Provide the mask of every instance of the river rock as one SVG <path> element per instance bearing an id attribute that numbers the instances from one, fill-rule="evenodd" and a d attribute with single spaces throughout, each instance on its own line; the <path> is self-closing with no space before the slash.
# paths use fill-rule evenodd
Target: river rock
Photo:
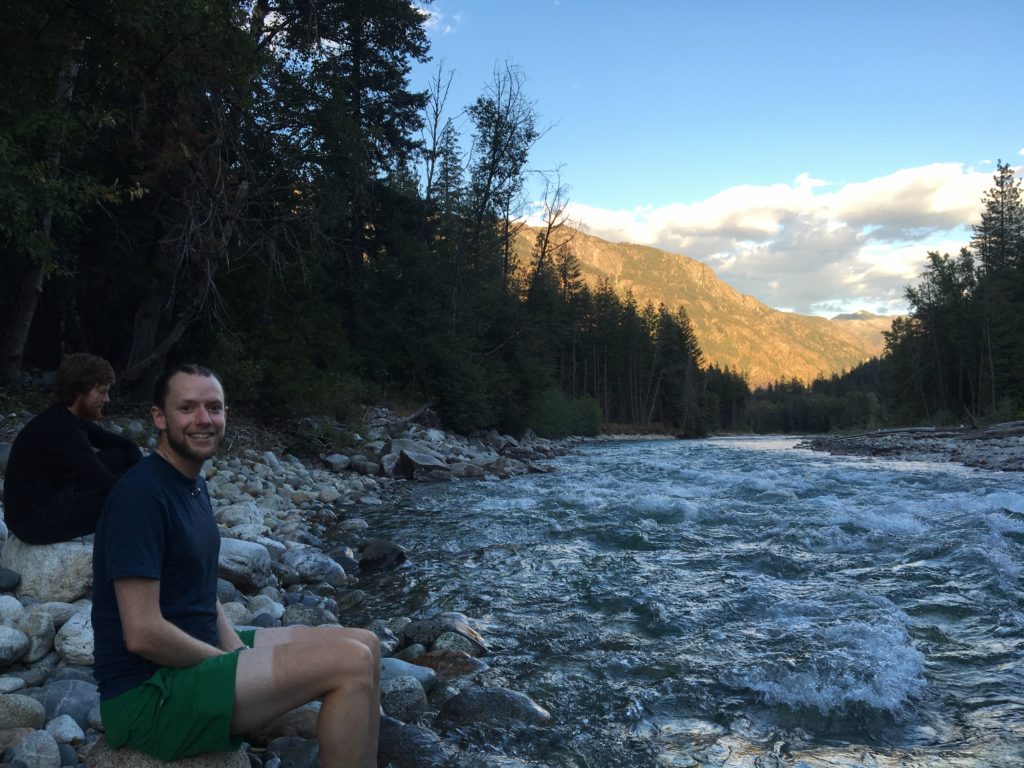
<path id="1" fill-rule="evenodd" d="M 0 728 L 30 728 L 37 729 L 42 728 L 46 721 L 46 714 L 43 705 L 33 698 L 27 695 L 15 693 L 11 694 L 0 695 Z"/>
<path id="2" fill-rule="evenodd" d="M 400 676 L 382 680 L 380 689 L 381 703 L 384 712 L 390 716 L 407 723 L 414 721 L 427 710 L 427 700 L 426 693 L 416 677 Z"/>
<path id="3" fill-rule="evenodd" d="M 7 751 L 3 757 L 15 768 L 61 768 L 61 759 L 59 747 L 51 734 L 44 730 L 39 730 L 25 736 Z"/>
<path id="4" fill-rule="evenodd" d="M 53 737 L 57 744 L 68 744 L 79 745 L 85 742 L 85 735 L 83 730 L 74 719 L 67 715 L 61 715 L 47 722 L 45 728 Z"/>
<path id="5" fill-rule="evenodd" d="M 37 605 L 29 608 L 16 627 L 30 638 L 30 645 L 21 661 L 30 663 L 38 661 L 48 654 L 54 647 L 56 631 L 52 618 L 46 610 Z"/>
<path id="6" fill-rule="evenodd" d="M 215 510 L 214 517 L 218 523 L 229 528 L 242 525 L 251 525 L 264 526 L 264 513 L 253 500 L 221 507 Z"/>
<path id="7" fill-rule="evenodd" d="M 14 591 L 20 583 L 22 577 L 17 572 L 5 567 L 0 567 L 0 592 L 7 592 Z M 4 537 L 0 537 L 0 547 L 3 546 Z M 0 527 L 4 524 L 0 521 Z"/>
<path id="8" fill-rule="evenodd" d="M 396 543 L 386 539 L 376 539 L 369 542 L 360 549 L 360 568 L 367 570 L 375 570 L 397 565 L 405 561 L 407 557 L 405 549 Z"/>
<path id="9" fill-rule="evenodd" d="M 339 620 L 337 616 L 324 608 L 319 606 L 309 606 L 297 603 L 287 607 L 282 615 L 281 622 L 283 626 L 303 625 L 308 626 L 315 626 L 337 624 Z"/>
<path id="10" fill-rule="evenodd" d="M 264 587 L 274 584 L 276 580 L 271 570 L 271 559 L 267 548 L 259 544 L 235 539 L 221 539 L 218 565 L 219 575 L 246 593 L 253 593 Z"/>
<path id="11" fill-rule="evenodd" d="M 60 629 L 70 618 L 81 610 L 81 606 L 72 603 L 62 602 L 47 602 L 43 603 L 38 603 L 32 606 L 33 610 L 43 611 L 50 617 L 54 624 L 55 629 Z"/>
<path id="12" fill-rule="evenodd" d="M 346 572 L 339 564 L 323 553 L 313 548 L 301 548 L 297 547 L 284 553 L 280 558 L 281 562 L 294 569 L 302 580 L 308 583 L 316 583 L 323 582 L 336 586 L 344 585 L 348 580 Z"/>
<path id="13" fill-rule="evenodd" d="M 319 714 L 318 705 L 309 704 L 281 715 L 265 725 L 246 733 L 246 739 L 256 746 L 264 746 L 275 739 L 282 737 L 297 737 L 303 739 L 316 739 L 316 727 Z"/>
<path id="14" fill-rule="evenodd" d="M 47 684 L 44 688 L 31 689 L 25 693 L 43 705 L 47 721 L 66 714 L 73 718 L 83 730 L 89 727 L 91 710 L 99 705 L 99 694 L 96 684 L 80 680 L 61 680 Z"/>
<path id="15" fill-rule="evenodd" d="M 46 545 L 27 545 L 11 535 L 0 551 L 0 566 L 11 569 L 22 576 L 17 591 L 19 597 L 29 597 L 41 602 L 51 601 L 72 602 L 89 592 L 92 586 L 92 544 L 80 541 L 72 541 Z"/>
<path id="16" fill-rule="evenodd" d="M 246 606 L 247 611 L 252 618 L 260 615 L 269 614 L 274 621 L 278 620 L 283 616 L 285 609 L 284 605 L 276 601 L 268 595 L 261 594 L 250 598 Z"/>
<path id="17" fill-rule="evenodd" d="M 0 676 L 0 694 L 7 694 L 16 692 L 26 687 L 25 681 L 20 678 L 9 676 Z"/>
<path id="18" fill-rule="evenodd" d="M 474 656 L 484 655 L 489 651 L 484 638 L 464 621 L 459 618 L 439 615 L 430 619 L 411 622 L 404 627 L 403 636 L 408 643 L 418 643 L 430 646 L 444 634 L 456 634 L 461 636 L 465 639 L 472 650 L 466 651 Z M 467 650 L 464 648 L 456 648 L 453 642 L 447 647 L 451 650 Z"/>
<path id="19" fill-rule="evenodd" d="M 428 729 L 413 725 L 408 725 L 392 717 L 385 716 L 381 718 L 380 739 L 378 753 L 378 765 L 387 765 L 396 768 L 443 768 L 449 764 L 450 757 L 439 737 Z"/>
<path id="20" fill-rule="evenodd" d="M 442 709 L 448 718 L 458 722 L 507 721 L 535 725 L 547 725 L 553 720 L 552 715 L 524 694 L 503 688 L 487 688 L 475 686 L 464 690 L 447 701 Z"/>
<path id="21" fill-rule="evenodd" d="M 381 681 L 402 677 L 411 677 L 417 680 L 426 693 L 432 690 L 437 680 L 437 674 L 432 669 L 394 658 L 386 657 L 381 660 Z"/>
<path id="22" fill-rule="evenodd" d="M 268 753 L 280 757 L 282 765 L 292 768 L 319 768 L 319 748 L 317 740 L 286 736 L 272 740 L 266 747 Z"/>
<path id="23" fill-rule="evenodd" d="M 336 453 L 323 457 L 322 460 L 333 472 L 341 472 L 349 468 L 351 462 L 350 461 L 349 457 L 341 454 Z"/>
<path id="24" fill-rule="evenodd" d="M 250 763 L 244 748 L 231 752 L 216 752 L 185 758 L 169 763 L 161 761 L 129 748 L 111 749 L 104 738 L 101 738 L 90 752 L 85 764 L 86 768 L 166 768 L 169 764 L 176 768 L 250 768 Z"/>
<path id="25" fill-rule="evenodd" d="M 19 630 L 10 627 L 0 626 L 0 668 L 6 667 L 22 658 L 29 649 L 30 645 L 29 637 Z"/>
<path id="26" fill-rule="evenodd" d="M 23 605 L 18 599 L 11 595 L 0 595 L 0 626 L 13 627 L 17 627 L 24 615 L 25 610 Z"/>
<path id="27" fill-rule="evenodd" d="M 439 680 L 446 680 L 475 675 L 489 669 L 488 665 L 481 660 L 460 651 L 442 650 L 431 650 L 414 657 L 410 657 L 403 654 L 402 659 L 414 664 L 430 668 L 436 673 Z"/>
<path id="28" fill-rule="evenodd" d="M 91 608 L 87 608 L 73 615 L 61 628 L 57 633 L 55 639 L 55 648 L 67 663 L 77 665 L 93 665 L 94 651 L 94 641 L 91 620 Z"/>

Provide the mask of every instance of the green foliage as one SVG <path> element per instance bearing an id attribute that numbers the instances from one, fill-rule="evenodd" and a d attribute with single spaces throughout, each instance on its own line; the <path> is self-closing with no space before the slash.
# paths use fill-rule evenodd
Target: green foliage
<path id="1" fill-rule="evenodd" d="M 600 432 L 601 422 L 601 409 L 595 398 L 589 397 L 574 399 L 568 397 L 558 388 L 550 388 L 541 392 L 533 404 L 527 424 L 540 436 L 547 438 L 559 438 L 571 435 L 593 436 Z"/>

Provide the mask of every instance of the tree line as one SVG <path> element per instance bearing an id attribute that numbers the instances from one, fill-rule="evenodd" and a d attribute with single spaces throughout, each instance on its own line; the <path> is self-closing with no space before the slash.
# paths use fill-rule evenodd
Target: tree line
<path id="1" fill-rule="evenodd" d="M 536 236 L 522 229 L 530 149 L 543 133 L 518 68 L 500 65 L 471 105 L 447 104 L 451 75 L 438 68 L 429 89 L 410 88 L 411 66 L 430 60 L 424 13 L 407 0 L 5 0 L 0 47 L 0 307 L 3 329 L 0 384 L 16 389 L 25 369 L 52 369 L 66 351 L 89 350 L 113 361 L 121 388 L 141 398 L 166 363 L 195 357 L 221 370 L 235 401 L 247 401 L 267 414 L 344 413 L 368 399 L 434 403 L 453 428 L 535 429 L 541 433 L 594 432 L 603 422 L 700 435 L 737 413 L 747 388 L 737 373 L 708 369 L 683 308 L 643 307 L 605 285 L 592 290 L 581 282 L 559 179 L 550 180 L 545 223 Z"/>
<path id="2" fill-rule="evenodd" d="M 805 384 L 799 381 L 779 382 L 753 393 L 747 416 L 751 429 L 767 432 L 820 432 L 918 424 L 978 426 L 987 423 L 1020 419 L 1024 414 L 1024 203 L 1021 196 L 1021 181 L 1008 163 L 998 162 L 992 187 L 983 194 L 980 222 L 973 225 L 970 244 L 955 255 L 928 252 L 926 268 L 919 282 L 904 289 L 910 313 L 895 320 L 885 336 L 885 353 L 847 373 Z"/>

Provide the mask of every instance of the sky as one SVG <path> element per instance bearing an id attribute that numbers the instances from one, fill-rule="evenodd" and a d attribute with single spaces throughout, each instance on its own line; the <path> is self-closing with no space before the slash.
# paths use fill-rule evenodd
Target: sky
<path id="1" fill-rule="evenodd" d="M 703 261 L 731 286 L 777 309 L 828 316 L 860 309 L 888 315 L 906 311 L 903 288 L 919 278 L 930 251 L 955 253 L 969 241 L 998 160 L 1024 168 L 1024 103 L 1019 86 L 1024 67 L 1024 1 L 1020 0 L 716 0 L 636 0 L 626 3 L 603 0 L 436 0 L 426 5 L 432 62 L 414 68 L 412 86 L 423 89 L 439 66 L 453 77 L 446 112 L 468 129 L 463 112 L 507 64 L 519 69 L 543 133 L 530 154 L 531 198 L 540 198 L 542 173 L 556 174 L 569 188 L 570 214 L 587 232 L 607 240 L 650 245 Z"/>

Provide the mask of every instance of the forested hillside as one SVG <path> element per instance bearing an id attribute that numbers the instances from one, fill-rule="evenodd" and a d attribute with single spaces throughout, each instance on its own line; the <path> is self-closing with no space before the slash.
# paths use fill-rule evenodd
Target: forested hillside
<path id="1" fill-rule="evenodd" d="M 774 381 L 798 378 L 806 382 L 849 370 L 883 352 L 883 331 L 888 330 L 893 320 L 861 312 L 831 320 L 774 310 L 754 298 L 740 293 L 717 277 L 708 266 L 682 255 L 635 244 L 608 242 L 580 231 L 569 231 L 562 236 L 571 239 L 571 247 L 579 261 L 581 276 L 593 291 L 605 280 L 621 296 L 630 291 L 638 302 L 685 307 L 699 343 L 708 361 L 723 369 L 738 370 L 752 386 L 764 386 Z M 519 257 L 527 259 L 537 231 L 526 227 L 517 240 Z"/>

